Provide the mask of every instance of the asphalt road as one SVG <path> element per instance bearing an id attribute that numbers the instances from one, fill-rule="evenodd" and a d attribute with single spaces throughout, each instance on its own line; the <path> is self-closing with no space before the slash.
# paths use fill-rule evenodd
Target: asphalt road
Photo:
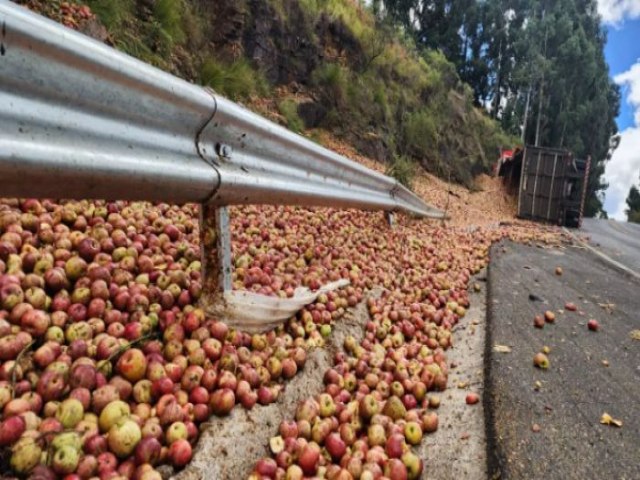
<path id="1" fill-rule="evenodd" d="M 632 339 L 630 332 L 640 328 L 640 281 L 613 268 L 586 248 L 540 248 L 509 243 L 493 245 L 488 276 L 486 391 L 484 399 L 487 413 L 487 432 L 490 478 L 513 479 L 640 479 L 640 341 Z M 546 345 L 551 348 L 549 369 L 543 371 L 533 366 L 533 356 Z M 533 328 L 533 318 L 546 310 L 555 311 L 557 320 L 541 329 Z M 624 422 L 620 428 L 599 423 L 604 412 Z M 591 317 L 600 322 L 599 332 L 588 331 L 586 324 Z M 577 312 L 564 311 L 565 302 L 573 302 L 579 307 Z M 509 353 L 497 353 L 493 348 L 496 344 L 512 348 Z M 563 275 L 555 275 L 557 265 L 563 268 Z M 534 431 L 534 424 L 539 425 L 539 432 Z"/>
<path id="2" fill-rule="evenodd" d="M 581 231 L 578 232 L 586 234 L 590 237 L 590 243 L 596 248 L 615 260 L 623 264 L 636 272 L 640 273 L 640 224 L 637 224 L 612 220 L 584 219 Z"/>

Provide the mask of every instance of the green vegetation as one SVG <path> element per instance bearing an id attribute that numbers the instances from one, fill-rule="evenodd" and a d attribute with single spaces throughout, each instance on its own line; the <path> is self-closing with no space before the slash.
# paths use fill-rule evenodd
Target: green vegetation
<path id="1" fill-rule="evenodd" d="M 137 58 L 190 80 L 210 87 L 217 92 L 234 100 L 242 100 L 254 96 L 267 96 L 270 92 L 270 85 L 261 72 L 245 58 L 222 54 L 212 47 L 209 40 L 217 25 L 218 6 L 206 6 L 190 0 L 157 0 L 150 4 L 141 0 L 87 0 L 88 4 L 107 29 L 117 48 Z"/>
<path id="2" fill-rule="evenodd" d="M 410 184 L 418 165 L 472 187 L 474 175 L 487 170 L 497 155 L 497 148 L 511 146 L 517 140 L 503 132 L 499 125 L 474 105 L 474 91 L 462 82 L 456 67 L 442 52 L 423 48 L 407 29 L 362 4 L 351 0 L 265 0 L 249 4 L 248 0 L 221 0 L 209 3 L 190 0 L 157 0 L 151 4 L 140 0 L 87 0 L 107 28 L 117 47 L 154 65 L 206 86 L 235 101 L 271 96 L 273 86 L 279 88 L 276 106 L 286 126 L 297 133 L 309 128 L 323 128 L 351 143 L 362 153 L 389 162 L 389 170 L 400 182 Z M 304 94 L 294 100 L 286 95 L 287 89 L 292 85 Z"/>
<path id="3" fill-rule="evenodd" d="M 389 165 L 385 174 L 394 178 L 401 184 L 412 190 L 413 188 L 413 183 L 416 173 L 417 168 L 415 163 L 411 158 L 404 156 L 395 156 Z"/>
<path id="4" fill-rule="evenodd" d="M 626 202 L 628 207 L 626 211 L 627 217 L 629 222 L 640 223 L 640 190 L 635 186 L 631 186 Z"/>
<path id="5" fill-rule="evenodd" d="M 278 102 L 278 109 L 285 119 L 287 124 L 287 127 L 294 132 L 299 133 L 304 129 L 304 123 L 300 117 L 297 110 L 297 106 L 296 102 L 290 99 L 285 99 Z"/>
<path id="6" fill-rule="evenodd" d="M 311 79 L 312 85 L 321 89 L 319 93 L 323 95 L 326 102 L 336 108 L 340 108 L 345 106 L 348 86 L 351 80 L 349 70 L 341 65 L 332 63 L 321 64 L 312 74 Z"/>
<path id="7" fill-rule="evenodd" d="M 595 0 L 387 0 L 380 0 L 386 17 L 404 26 L 406 32 L 423 48 L 441 51 L 456 69 L 461 79 L 471 85 L 475 105 L 491 105 L 491 115 L 506 131 L 523 138 L 526 143 L 570 149 L 578 158 L 593 158 L 587 190 L 586 215 L 602 214 L 602 196 L 597 193 L 607 187 L 601 179 L 606 162 L 610 157 L 610 140 L 616 132 L 615 118 L 619 109 L 620 96 L 618 88 L 609 77 L 609 69 L 604 57 L 606 33 L 601 27 Z"/>
<path id="8" fill-rule="evenodd" d="M 121 30 L 126 22 L 134 16 L 135 0 L 89 0 L 87 3 L 91 8 L 94 13 L 98 16 L 107 29 L 113 32 Z"/>
<path id="9" fill-rule="evenodd" d="M 185 24 L 187 17 L 192 17 L 192 10 L 184 0 L 157 0 L 149 12 L 145 11 L 145 15 L 141 15 L 140 3 L 135 0 L 88 0 L 87 3 L 105 26 L 114 40 L 117 48 L 142 60 L 164 69 L 171 70 L 171 64 L 170 57 L 174 48 L 181 45 L 186 41 Z"/>
<path id="10" fill-rule="evenodd" d="M 260 73 L 253 68 L 249 62 L 243 59 L 230 63 L 221 62 L 212 58 L 207 58 L 203 63 L 200 74 L 200 83 L 210 87 L 215 91 L 234 100 L 247 98 L 254 95 L 266 96 L 269 91 L 269 87 L 268 83 Z"/>
<path id="11" fill-rule="evenodd" d="M 181 43 L 185 40 L 185 34 L 183 30 L 182 16 L 182 12 L 184 8 L 183 1 L 179 0 L 156 0 L 154 7 L 154 16 L 160 28 L 168 38 L 170 42 Z"/>
<path id="12" fill-rule="evenodd" d="M 419 52 L 410 39 L 403 38 L 398 31 L 392 36 L 383 28 L 380 33 L 372 33 L 390 38 L 387 42 L 374 38 L 379 49 L 373 54 L 365 50 L 353 67 L 338 63 L 324 63 L 319 65 L 311 76 L 311 83 L 322 104 L 329 109 L 321 126 L 337 131 L 350 140 L 365 133 L 381 140 L 389 153 L 388 158 L 405 156 L 413 159 L 428 170 L 471 186 L 475 175 L 489 169 L 490 163 L 497 159 L 499 147 L 512 146 L 517 140 L 502 131 L 497 123 L 474 107 L 471 89 L 461 83 L 454 67 L 440 52 L 430 51 Z"/>
<path id="13" fill-rule="evenodd" d="M 439 125 L 438 112 L 431 111 L 431 109 L 422 109 L 408 115 L 404 124 L 404 128 L 405 144 L 406 150 L 414 153 L 425 152 L 432 150 L 437 151 L 438 144 L 441 137 Z"/>
<path id="14" fill-rule="evenodd" d="M 375 31 L 376 23 L 374 17 L 367 11 L 362 8 L 355 2 L 347 0 L 298 0 L 300 7 L 310 19 L 317 20 L 320 16 L 325 15 L 332 20 L 347 26 L 351 33 L 360 41 L 364 41 L 373 36 Z M 274 2 L 279 1 L 284 4 L 289 3 L 287 0 L 271 0 Z"/>

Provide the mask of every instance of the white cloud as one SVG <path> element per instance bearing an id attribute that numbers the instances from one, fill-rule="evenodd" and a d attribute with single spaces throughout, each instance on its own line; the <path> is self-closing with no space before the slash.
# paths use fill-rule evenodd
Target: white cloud
<path id="1" fill-rule="evenodd" d="M 612 159 L 607 163 L 604 176 L 609 185 L 606 191 L 606 197 L 605 208 L 611 218 L 615 218 L 619 220 L 626 220 L 626 215 L 624 212 L 626 205 L 625 201 L 632 185 L 637 184 L 640 176 L 640 127 L 637 126 L 628 128 L 621 133 L 621 141 L 619 146 L 614 153 Z"/>
<path id="2" fill-rule="evenodd" d="M 637 126 L 640 126 L 640 60 L 627 71 L 617 75 L 614 77 L 614 81 L 619 85 L 621 85 L 629 103 L 635 108 L 634 116 L 635 122 Z"/>
<path id="3" fill-rule="evenodd" d="M 598 0 L 598 10 L 602 18 L 604 23 L 615 25 L 620 24 L 623 20 L 640 17 L 640 0 Z"/>
<path id="4" fill-rule="evenodd" d="M 623 87 L 627 100 L 634 109 L 634 115 L 635 125 L 621 132 L 621 140 L 611 159 L 607 164 L 604 175 L 609 187 L 606 192 L 606 200 L 605 205 L 610 217 L 626 221 L 626 216 L 624 212 L 626 205 L 625 201 L 631 186 L 639 183 L 640 171 L 640 60 L 629 69 L 629 70 L 614 77 L 614 81 Z"/>

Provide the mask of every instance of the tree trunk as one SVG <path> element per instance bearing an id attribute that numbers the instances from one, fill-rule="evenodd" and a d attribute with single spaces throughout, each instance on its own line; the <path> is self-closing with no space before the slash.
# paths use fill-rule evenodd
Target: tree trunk
<path id="1" fill-rule="evenodd" d="M 543 101 L 544 89 L 544 76 L 540 83 L 539 95 L 538 102 L 538 107 L 536 123 L 535 142 L 535 146 L 539 146 L 540 136 L 540 131 L 542 112 Z"/>
<path id="2" fill-rule="evenodd" d="M 540 83 L 540 87 L 538 103 L 538 108 L 536 124 L 535 146 L 539 146 L 540 136 L 540 132 L 542 112 L 544 92 L 545 73 L 543 68 L 542 73 L 542 77 Z M 543 56 L 546 61 L 547 49 L 547 39 L 548 33 L 545 25 L 544 40 L 544 51 Z M 545 17 L 545 11 L 543 8 L 542 15 L 542 19 L 546 18 Z"/>
<path id="3" fill-rule="evenodd" d="M 524 115 L 522 131 L 521 139 L 523 144 L 527 143 L 526 142 L 526 134 L 528 121 L 528 117 L 530 105 L 531 89 L 531 85 L 529 85 L 527 92 L 525 108 Z"/>
<path id="4" fill-rule="evenodd" d="M 496 77 L 496 87 L 494 92 L 493 107 L 491 114 L 492 118 L 497 119 L 498 113 L 500 107 L 501 95 L 502 69 L 502 36 L 499 41 L 498 54 L 498 65 Z"/>

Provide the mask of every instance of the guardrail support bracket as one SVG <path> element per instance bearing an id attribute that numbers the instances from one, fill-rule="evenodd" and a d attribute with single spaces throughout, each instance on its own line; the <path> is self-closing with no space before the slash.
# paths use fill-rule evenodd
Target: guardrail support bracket
<path id="1" fill-rule="evenodd" d="M 217 207 L 204 203 L 201 207 L 200 230 L 200 238 L 202 262 L 202 282 L 203 288 L 199 306 L 209 313 L 219 312 L 224 300 L 223 293 L 232 289 L 231 240 L 228 206 Z"/>
<path id="2" fill-rule="evenodd" d="M 390 211 L 386 211 L 384 213 L 385 215 L 385 219 L 390 228 L 394 229 L 395 225 L 395 216 L 394 212 Z"/>

